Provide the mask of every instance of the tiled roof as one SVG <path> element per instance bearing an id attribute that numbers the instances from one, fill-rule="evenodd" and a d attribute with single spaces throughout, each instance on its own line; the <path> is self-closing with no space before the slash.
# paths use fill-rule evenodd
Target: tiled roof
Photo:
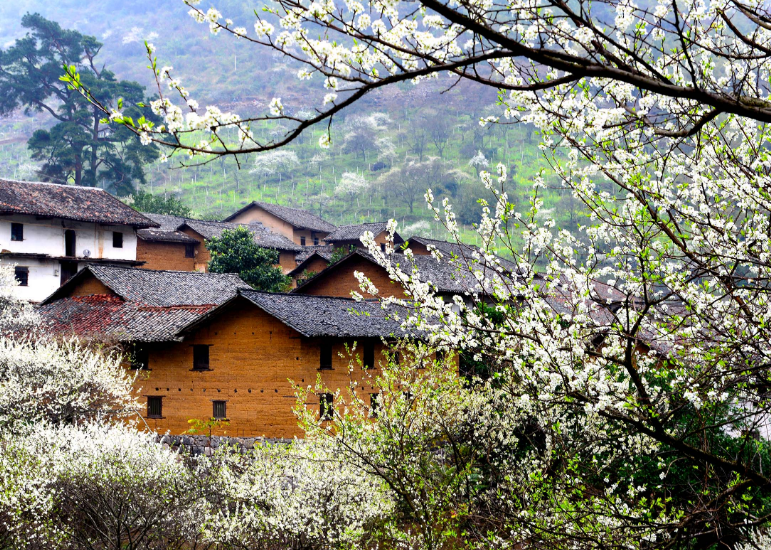
<path id="1" fill-rule="evenodd" d="M 256 206 L 262 209 L 298 229 L 308 229 L 312 231 L 327 232 L 334 231 L 335 226 L 311 212 L 306 210 L 288 207 L 270 203 L 254 201 L 248 204 L 234 213 L 227 217 L 224 221 L 230 221 L 242 213 Z"/>
<path id="2" fill-rule="evenodd" d="M 302 247 L 283 236 L 270 230 L 262 224 L 258 222 L 253 222 L 249 224 L 239 224 L 226 222 L 206 221 L 187 219 L 184 224 L 206 239 L 214 237 L 218 237 L 226 230 L 231 230 L 241 226 L 247 227 L 253 233 L 255 242 L 261 247 L 279 250 L 298 252 L 302 250 Z"/>
<path id="3" fill-rule="evenodd" d="M 482 271 L 486 279 L 495 278 L 505 283 L 508 276 L 505 273 L 501 274 L 489 267 L 473 263 L 466 263 L 463 259 L 455 260 L 446 257 L 439 261 L 429 255 L 414 255 L 412 262 L 405 254 L 392 254 L 391 259 L 394 264 L 398 264 L 403 272 L 411 273 L 413 267 L 417 268 L 421 281 L 429 281 L 434 284 L 438 293 L 450 294 L 483 293 L 491 290 L 482 288 L 470 270 Z M 302 293 L 304 288 L 309 287 L 318 279 L 322 277 L 334 277 L 336 267 L 356 258 L 362 258 L 370 262 L 374 265 L 378 265 L 374 258 L 367 252 L 358 249 L 292 290 L 293 293 Z"/>
<path id="4" fill-rule="evenodd" d="M 303 273 L 312 260 L 319 259 L 327 262 L 327 267 L 331 261 L 331 254 L 326 254 L 315 252 L 310 255 L 306 257 L 304 261 L 300 262 L 295 268 L 288 273 L 289 277 L 290 276 L 298 275 Z"/>
<path id="5" fill-rule="evenodd" d="M 41 303 L 46 304 L 66 296 L 79 281 L 90 273 L 97 279 L 126 301 L 146 306 L 161 307 L 210 305 L 222 303 L 235 295 L 238 289 L 247 289 L 251 288 L 235 274 L 224 274 L 178 271 L 166 271 L 90 265 L 84 268 L 50 296 Z"/>
<path id="6" fill-rule="evenodd" d="M 302 250 L 295 255 L 295 259 L 298 264 L 303 262 L 315 254 L 327 260 L 331 259 L 334 249 L 333 245 L 319 245 L 317 246 L 308 246 L 302 247 Z"/>
<path id="7" fill-rule="evenodd" d="M 109 225 L 127 225 L 139 228 L 156 227 L 156 223 L 122 202 L 102 189 L 97 188 L 46 183 L 5 180 L 0 179 L 0 214 L 22 214 L 58 218 Z"/>
<path id="8" fill-rule="evenodd" d="M 166 231 L 158 229 L 140 229 L 137 233 L 138 238 L 144 241 L 151 242 L 166 242 L 190 244 L 196 244 L 200 242 L 196 239 L 187 235 L 180 231 Z"/>
<path id="9" fill-rule="evenodd" d="M 366 231 L 370 231 L 375 236 L 387 230 L 387 222 L 377 222 L 373 223 L 368 223 L 351 225 L 339 226 L 331 233 L 323 239 L 328 242 L 349 241 L 359 241 Z M 394 240 L 395 244 L 399 244 L 404 241 L 398 234 L 394 234 Z"/>
<path id="10" fill-rule="evenodd" d="M 477 247 L 461 243 L 437 240 L 418 236 L 413 236 L 408 241 L 408 243 L 416 242 L 427 247 L 431 246 L 437 250 L 446 257 L 450 257 L 465 258 L 471 261 L 474 253 L 479 254 L 479 248 Z M 517 265 L 513 262 L 499 256 L 496 256 L 502 268 L 514 273 L 519 272 Z"/>
<path id="11" fill-rule="evenodd" d="M 350 299 L 290 294 L 270 293 L 251 290 L 240 291 L 239 295 L 306 337 L 330 337 L 353 338 L 378 337 L 402 337 L 406 334 L 399 321 L 391 319 L 382 308 L 379 302 L 357 302 Z M 184 332 L 204 321 L 205 316 L 182 330 Z M 227 307 L 226 303 L 220 309 Z M 215 314 L 216 309 L 210 313 Z"/>
<path id="12" fill-rule="evenodd" d="M 65 298 L 43 305 L 38 310 L 42 320 L 48 330 L 60 335 L 74 335 L 82 337 L 93 337 L 101 339 L 113 339 L 123 342 L 165 342 L 179 340 L 176 335 L 179 330 L 215 307 L 217 305 L 161 307 L 153 307 L 125 301 L 116 296 L 96 295 Z"/>

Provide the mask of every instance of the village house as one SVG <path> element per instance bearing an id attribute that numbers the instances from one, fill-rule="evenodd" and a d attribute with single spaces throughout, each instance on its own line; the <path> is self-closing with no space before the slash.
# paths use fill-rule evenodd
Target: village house
<path id="1" fill-rule="evenodd" d="M 12 290 L 19 298 L 35 302 L 44 299 L 85 265 L 96 264 L 135 266 L 143 263 L 137 259 L 137 231 L 158 226 L 155 222 L 126 205 L 102 189 L 45 183 L 0 180 L 0 260 L 15 264 L 15 273 L 20 285 Z"/>
<path id="2" fill-rule="evenodd" d="M 288 207 L 275 204 L 255 201 L 250 203 L 224 219 L 225 222 L 242 223 L 260 222 L 269 229 L 284 236 L 296 244 L 302 246 L 319 246 L 329 233 L 335 230 L 335 226 L 307 210 Z"/>
<path id="3" fill-rule="evenodd" d="M 362 303 L 348 299 L 254 292 L 235 275 L 88 266 L 45 300 L 39 309 L 46 329 L 55 334 L 119 343 L 131 354 L 131 367 L 139 372 L 136 384 L 138 397 L 147 405 L 143 418 L 152 430 L 182 434 L 189 428 L 189 420 L 227 419 L 227 435 L 284 438 L 301 435 L 293 411 L 296 396 L 290 380 L 303 386 L 314 385 L 318 377 L 331 391 L 348 386 L 351 380 L 348 367 L 354 342 L 361 364 L 374 370 L 384 358 L 384 340 L 405 336 L 398 322 L 388 318 L 377 302 Z M 335 405 L 332 393 L 321 392 L 305 404 L 314 409 Z M 359 373 L 360 390 L 369 399 L 378 392 L 371 379 Z"/>
<path id="4" fill-rule="evenodd" d="M 220 236 L 224 230 L 236 228 L 243 224 L 198 220 L 167 215 L 147 214 L 146 216 L 159 224 L 159 228 L 142 230 L 137 233 L 139 239 L 137 257 L 145 262 L 143 267 L 150 269 L 165 269 L 208 272 L 208 264 L 211 257 L 206 245 L 206 239 Z M 295 255 L 304 249 L 280 234 L 273 232 L 257 221 L 242 225 L 250 230 L 256 243 L 262 247 L 277 250 L 279 254 L 279 261 L 277 265 L 286 274 L 296 267 Z"/>
<path id="5" fill-rule="evenodd" d="M 332 263 L 334 253 L 334 249 L 328 245 L 315 247 L 305 247 L 312 250 L 304 250 L 296 255 L 295 260 L 297 263 L 296 267 L 288 273 L 292 280 L 292 286 L 293 288 L 325 269 Z"/>
<path id="6" fill-rule="evenodd" d="M 387 222 L 377 222 L 375 223 L 368 223 L 351 225 L 339 226 L 324 238 L 325 242 L 331 245 L 336 249 L 341 248 L 349 249 L 354 248 L 363 250 L 364 246 L 361 239 L 367 231 L 373 234 L 375 243 L 379 244 L 382 251 L 385 251 L 388 235 L 387 226 Z M 394 247 L 401 246 L 404 242 L 398 233 L 394 233 L 393 240 Z"/>

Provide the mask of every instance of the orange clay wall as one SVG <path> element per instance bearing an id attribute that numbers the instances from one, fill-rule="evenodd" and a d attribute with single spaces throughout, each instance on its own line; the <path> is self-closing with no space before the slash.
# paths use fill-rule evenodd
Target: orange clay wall
<path id="1" fill-rule="evenodd" d="M 139 239 L 137 246 L 137 260 L 146 262 L 140 267 L 144 269 L 163 270 L 194 271 L 197 258 L 185 258 L 185 243 L 177 243 L 150 242 Z M 196 251 L 204 247 L 200 244 L 195 246 Z"/>
<path id="2" fill-rule="evenodd" d="M 69 294 L 69 296 L 79 296 L 102 295 L 115 295 L 115 293 L 100 281 L 90 274 L 88 276 L 74 287 Z"/>
<path id="3" fill-rule="evenodd" d="M 161 433 L 181 434 L 190 428 L 189 419 L 207 420 L 213 415 L 213 400 L 226 400 L 229 425 L 212 433 L 235 437 L 252 437 L 289 438 L 302 435 L 292 410 L 296 401 L 289 379 L 302 386 L 314 385 L 318 375 L 332 389 L 347 387 L 351 379 L 348 370 L 349 360 L 338 355 L 345 352 L 345 341 L 333 341 L 333 370 L 319 370 L 319 341 L 303 337 L 279 321 L 245 301 L 236 304 L 180 343 L 174 343 L 149 350 L 149 371 L 141 371 L 135 386 L 144 403 L 148 396 L 162 396 L 162 419 L 146 419 L 149 426 Z M 193 344 L 210 345 L 210 371 L 193 371 Z M 367 378 L 358 389 L 363 394 L 378 393 Z M 382 344 L 378 340 L 375 344 L 375 361 L 382 360 Z M 319 408 L 319 399 L 314 396 L 306 405 L 316 412 Z M 361 342 L 356 351 L 361 354 Z M 354 369 L 359 377 L 362 370 Z"/>
<path id="4" fill-rule="evenodd" d="M 326 296 L 351 297 L 351 291 L 360 292 L 359 282 L 354 275 L 355 270 L 364 273 L 378 288 L 380 297 L 396 296 L 401 297 L 405 296 L 401 286 L 391 280 L 384 269 L 360 257 L 353 257 L 347 261 L 323 272 L 321 276 L 296 291 L 303 294 Z M 365 294 L 365 298 L 372 297 Z"/>

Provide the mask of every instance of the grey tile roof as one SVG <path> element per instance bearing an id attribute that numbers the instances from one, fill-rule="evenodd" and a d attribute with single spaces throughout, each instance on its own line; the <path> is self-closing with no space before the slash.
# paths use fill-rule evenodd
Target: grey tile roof
<path id="1" fill-rule="evenodd" d="M 23 214 L 58 218 L 109 225 L 127 225 L 139 228 L 156 227 L 156 223 L 122 202 L 102 189 L 97 188 L 46 183 L 17 181 L 0 179 L 0 214 Z"/>
<path id="2" fill-rule="evenodd" d="M 421 281 L 429 281 L 433 283 L 438 293 L 445 294 L 485 293 L 491 289 L 482 289 L 476 279 L 472 274 L 471 269 L 485 273 L 485 278 L 493 278 L 497 279 L 505 284 L 509 277 L 506 273 L 499 273 L 491 268 L 472 262 L 467 262 L 462 259 L 457 260 L 446 257 L 439 261 L 429 255 L 415 255 L 412 261 L 403 254 L 396 253 L 391 256 L 392 262 L 397 265 L 406 273 L 411 273 L 413 266 L 417 268 Z M 356 258 L 362 258 L 379 267 L 374 258 L 368 252 L 358 249 L 292 290 L 292 293 L 302 293 L 306 287 L 310 287 L 317 280 L 323 277 L 334 277 L 336 268 Z"/>
<path id="3" fill-rule="evenodd" d="M 222 303 L 235 295 L 239 289 L 247 289 L 251 288 L 235 274 L 224 274 L 178 271 L 167 271 L 91 265 L 84 268 L 69 281 L 41 303 L 46 304 L 66 296 L 71 288 L 90 273 L 119 296 L 126 301 L 153 307 L 196 306 Z"/>
<path id="4" fill-rule="evenodd" d="M 138 238 L 144 241 L 151 242 L 165 242 L 191 244 L 196 244 L 201 241 L 187 235 L 183 232 L 179 231 L 167 231 L 156 229 L 140 229 L 137 233 Z"/>
<path id="5" fill-rule="evenodd" d="M 187 219 L 184 224 L 206 239 L 214 237 L 218 237 L 226 230 L 231 230 L 241 226 L 247 227 L 253 233 L 255 242 L 261 247 L 287 251 L 298 252 L 302 250 L 301 246 L 296 244 L 282 235 L 272 231 L 259 222 L 253 222 L 249 224 L 240 224 L 225 222 L 207 221 Z"/>
<path id="6" fill-rule="evenodd" d="M 320 245 L 316 246 L 308 246 L 302 247 L 302 250 L 296 254 L 295 259 L 298 264 L 303 262 L 315 254 L 327 260 L 330 260 L 334 251 L 334 247 L 331 245 Z"/>
<path id="7" fill-rule="evenodd" d="M 47 329 L 53 333 L 64 336 L 73 335 L 81 337 L 102 339 L 113 339 L 123 342 L 167 342 L 179 340 L 178 331 L 212 309 L 217 305 L 160 307 L 155 307 L 124 301 L 117 296 L 95 295 L 64 298 L 42 305 L 38 309 L 42 322 Z"/>
<path id="8" fill-rule="evenodd" d="M 479 248 L 467 244 L 444 241 L 417 236 L 413 236 L 408 241 L 408 243 L 416 242 L 427 247 L 431 246 L 438 250 L 444 257 L 450 257 L 465 258 L 472 261 L 474 252 L 479 253 Z M 520 272 L 518 267 L 513 261 L 497 256 L 501 267 L 513 273 Z"/>
<path id="9" fill-rule="evenodd" d="M 322 253 L 315 252 L 308 256 L 293 269 L 287 275 L 291 276 L 300 275 L 304 272 L 312 260 L 317 259 L 323 260 L 327 262 L 327 267 L 331 261 L 331 255 L 322 254 Z"/>
<path id="10" fill-rule="evenodd" d="M 289 207 L 271 203 L 253 201 L 224 219 L 227 223 L 242 213 L 256 206 L 268 212 L 274 216 L 288 223 L 298 229 L 307 229 L 320 232 L 330 232 L 336 229 L 334 225 L 307 210 Z"/>
<path id="11" fill-rule="evenodd" d="M 366 231 L 370 231 L 375 236 L 387 230 L 387 222 L 376 222 L 372 223 L 368 223 L 351 225 L 339 226 L 332 232 L 323 239 L 328 242 L 351 241 L 359 241 Z M 397 234 L 394 235 L 394 243 L 399 244 L 404 240 Z"/>
<path id="12" fill-rule="evenodd" d="M 328 337 L 351 338 L 386 337 L 400 337 L 407 336 L 399 321 L 392 319 L 382 308 L 379 302 L 357 302 L 350 299 L 264 292 L 252 290 L 239 291 L 239 295 L 306 337 Z M 185 329 L 184 332 L 204 321 L 205 315 Z M 217 310 L 212 310 L 211 315 L 216 314 Z M 223 310 L 227 304 L 217 309 Z"/>

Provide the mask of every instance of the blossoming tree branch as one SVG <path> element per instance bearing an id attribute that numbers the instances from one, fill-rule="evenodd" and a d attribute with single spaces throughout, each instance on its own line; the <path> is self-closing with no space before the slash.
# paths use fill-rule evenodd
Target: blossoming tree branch
<path id="1" fill-rule="evenodd" d="M 279 148 L 317 124 L 328 128 L 319 145 L 329 147 L 332 117 L 370 92 L 391 84 L 448 75 L 499 89 L 500 113 L 479 123 L 529 123 L 542 131 L 542 150 L 560 180 L 590 213 L 577 234 L 560 231 L 544 213 L 538 178 L 526 209 L 508 199 L 506 165 L 479 175 L 496 200 L 482 203 L 478 248 L 459 248 L 455 263 L 468 289 L 451 301 L 439 295 L 429 276 L 415 269 L 408 250 L 401 256 L 365 237 L 371 253 L 407 291 L 407 298 L 383 298 L 385 307 L 397 306 L 404 324 L 424 332 L 432 348 L 461 353 L 467 382 L 441 369 L 415 381 L 401 366 L 385 370 L 378 384 L 386 390 L 377 422 L 362 422 L 364 408 L 352 392 L 331 428 L 317 434 L 335 444 L 337 457 L 382 480 L 410 513 L 398 525 L 415 525 L 417 547 L 439 548 L 461 537 L 478 545 L 589 548 L 679 548 L 733 546 L 768 526 L 771 515 L 771 456 L 769 449 L 771 366 L 771 159 L 769 155 L 771 15 L 764 3 L 724 1 L 597 2 L 548 0 L 398 3 L 276 0 L 246 27 L 186 0 L 190 15 L 211 30 L 279 53 L 299 64 L 298 79 L 315 80 L 328 91 L 309 117 L 274 97 L 266 114 L 246 119 L 211 106 L 201 109 L 169 67 L 158 68 L 153 45 L 146 46 L 158 87 L 152 110 L 164 120 L 158 127 L 103 107 L 105 116 L 137 133 L 144 142 L 167 146 L 168 158 L 186 153 L 194 162 Z M 428 206 L 456 240 L 461 240 L 451 203 L 436 204 L 428 188 Z M 261 142 L 250 127 L 262 120 L 282 121 L 288 129 L 283 136 Z M 67 82 L 90 98 L 75 72 L 68 69 Z M 377 296 L 375 284 L 358 274 L 363 291 Z M 224 138 L 226 128 L 238 129 L 237 144 Z M 426 353 L 417 347 L 406 351 L 417 357 Z"/>

